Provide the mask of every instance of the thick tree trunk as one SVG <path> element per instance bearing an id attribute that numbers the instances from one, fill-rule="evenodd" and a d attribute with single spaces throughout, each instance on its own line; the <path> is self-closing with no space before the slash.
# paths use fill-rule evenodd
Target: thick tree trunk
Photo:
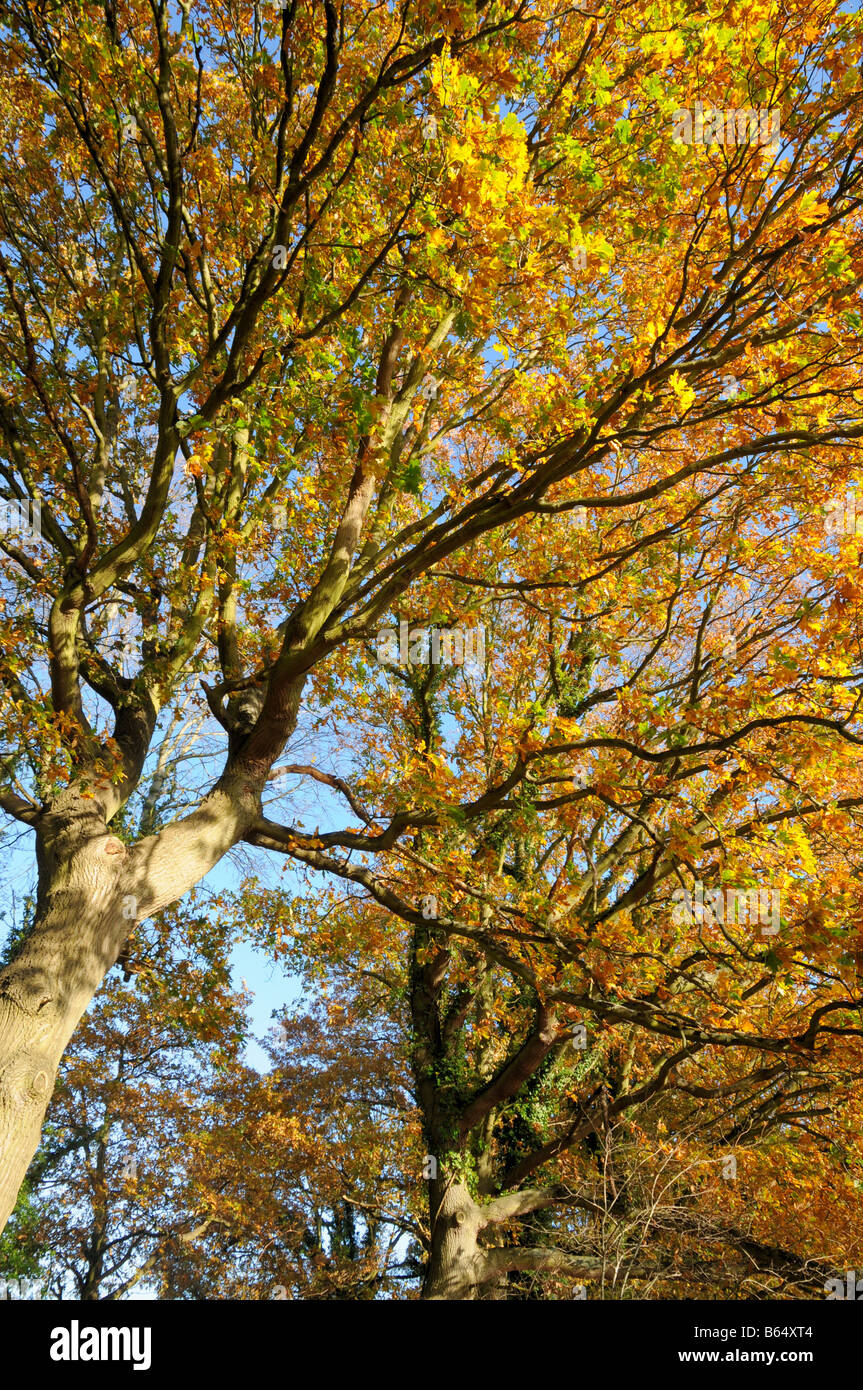
<path id="1" fill-rule="evenodd" d="M 481 1226 L 479 1206 L 474 1202 L 466 1186 L 439 1177 L 430 1184 L 432 1230 L 431 1247 L 422 1298 L 430 1300 L 472 1300 L 478 1297 L 485 1257 L 478 1245 L 478 1236 Z"/>
<path id="2" fill-rule="evenodd" d="M 123 917 L 122 868 L 127 850 L 120 840 L 109 834 L 98 813 L 83 811 L 42 827 L 38 842 L 40 875 L 39 898 L 34 928 L 11 964 L 0 973 L 0 1229 L 14 1207 L 19 1187 L 37 1147 L 45 1111 L 51 1095 L 60 1058 L 77 1023 L 117 954 L 134 921 Z"/>
<path id="3" fill-rule="evenodd" d="M 135 924 L 182 896 L 240 839 L 260 807 L 254 786 L 218 787 L 189 816 L 129 849 L 108 830 L 95 801 L 68 793 L 61 807 L 44 813 L 36 826 L 39 888 L 35 926 L 10 965 L 0 972 L 0 1230 L 16 1204 L 17 1194 L 39 1142 L 41 1128 L 62 1054 L 77 1024 Z"/>

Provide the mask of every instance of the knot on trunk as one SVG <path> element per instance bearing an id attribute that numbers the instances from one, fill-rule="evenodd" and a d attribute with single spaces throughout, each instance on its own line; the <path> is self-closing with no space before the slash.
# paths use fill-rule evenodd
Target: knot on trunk
<path id="1" fill-rule="evenodd" d="M 48 1092 L 50 1084 L 50 1079 L 49 1074 L 45 1069 L 40 1069 L 34 1072 L 30 1082 L 30 1091 L 33 1096 L 38 1099 L 46 1096 Z"/>
<path id="2" fill-rule="evenodd" d="M 483 1268 L 484 1254 L 478 1247 L 477 1237 L 481 1226 L 481 1209 L 473 1199 L 466 1185 L 440 1179 L 433 1197 L 437 1211 L 433 1219 L 432 1244 L 424 1298 L 439 1299 L 475 1299 Z"/>
<path id="3" fill-rule="evenodd" d="M 53 1086 L 55 1067 L 46 1057 L 23 1050 L 0 1072 L 0 1094 L 12 1108 L 19 1111 L 31 1106 L 45 1106 Z"/>
<path id="4" fill-rule="evenodd" d="M 89 838 L 77 846 L 65 865 L 59 866 L 48 892 L 53 896 L 57 890 L 82 891 L 89 903 L 94 904 L 115 891 L 119 873 L 124 869 L 128 854 L 127 847 L 117 836 L 103 833 Z"/>
<path id="5" fill-rule="evenodd" d="M 30 1017 L 50 1017 L 50 1006 L 55 1002 L 51 984 L 51 978 L 47 970 L 37 965 L 26 963 L 13 962 L 3 973 L 3 977 L 0 983 L 0 1000 L 5 1000 Z"/>
<path id="6" fill-rule="evenodd" d="M 50 896 L 59 891 L 80 888 L 89 893 L 113 884 L 128 855 L 127 847 L 118 836 L 109 832 L 103 818 L 92 803 L 85 803 L 83 807 L 77 805 L 66 811 L 52 810 L 37 829 L 37 854 L 39 865 L 40 893 Z"/>

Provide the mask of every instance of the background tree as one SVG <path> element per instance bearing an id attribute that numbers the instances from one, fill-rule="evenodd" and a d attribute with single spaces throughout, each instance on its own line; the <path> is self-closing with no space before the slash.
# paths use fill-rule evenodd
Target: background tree
<path id="1" fill-rule="evenodd" d="M 223 951 L 232 938 L 217 915 L 197 917 L 193 910 L 179 921 L 172 910 L 160 917 L 159 939 L 137 944 L 133 985 L 113 976 L 88 1011 L 63 1061 L 39 1149 L 5 1235 L 0 1277 L 35 1277 L 45 1297 L 114 1300 L 142 1290 L 166 1299 L 334 1299 L 400 1296 L 403 1234 L 412 1229 L 401 1188 L 401 1150 L 417 1138 L 401 1116 L 390 1046 L 384 1046 L 387 1017 L 369 1018 L 368 1003 L 350 1009 L 344 997 L 306 1013 L 298 1006 L 280 1022 L 269 1046 L 273 1071 L 262 1074 L 243 1062 L 239 1053 L 249 1037 L 243 997 L 230 993 Z"/>
<path id="2" fill-rule="evenodd" d="M 400 1070 L 401 1052 L 396 1043 L 397 1022 L 370 999 L 367 982 L 342 990 L 311 1008 L 298 1004 L 282 1017 L 271 1045 L 272 1069 L 227 1120 L 217 1165 L 207 1150 L 200 1155 L 200 1172 L 208 1174 L 212 1210 L 221 1218 L 214 1249 L 225 1248 L 238 1275 L 234 1287 L 243 1297 L 330 1300 L 400 1299 L 416 1280 L 416 1271 L 406 1260 L 408 1238 L 419 1230 L 408 1199 L 412 1160 L 419 1142 L 418 1128 Z"/>
<path id="3" fill-rule="evenodd" d="M 381 864 L 371 836 L 350 828 L 317 836 L 322 849 L 293 848 L 293 856 L 342 879 L 346 888 L 291 902 L 248 888 L 239 915 L 267 922 L 267 944 L 307 970 L 326 960 L 343 987 L 363 977 L 379 982 L 409 1041 L 402 1054 L 432 1167 L 424 1245 L 426 1297 L 501 1296 L 501 1279 L 529 1275 L 542 1291 L 585 1283 L 608 1296 L 777 1296 L 823 1296 L 825 1281 L 857 1260 L 862 1172 L 853 1142 L 861 1100 L 858 904 L 861 847 L 855 797 L 837 812 L 849 759 L 825 740 L 816 774 L 820 805 L 805 796 L 806 776 L 774 733 L 768 759 L 751 756 L 762 736 L 736 727 L 735 697 L 762 673 L 753 656 L 706 655 L 701 699 L 714 727 L 728 732 L 711 758 L 671 752 L 668 773 L 634 769 L 618 710 L 612 729 L 589 712 L 614 685 L 619 646 L 569 686 L 579 691 L 560 717 L 561 664 L 533 585 L 524 624 L 500 621 L 501 598 L 486 599 L 482 613 L 491 642 L 486 666 L 449 670 L 419 657 L 402 669 L 371 661 L 359 683 L 370 692 L 348 770 L 328 781 L 369 826 L 398 823 L 399 807 L 421 794 L 429 813 Z M 626 662 L 657 725 L 670 700 L 649 665 L 664 641 L 650 643 L 650 662 Z M 578 718 L 587 726 L 578 768 L 557 740 Z M 759 653 L 759 623 L 776 624 L 773 605 L 754 614 L 746 636 Z M 772 644 L 762 659 L 773 682 L 786 650 Z M 615 626 L 631 621 L 622 598 L 604 618 Z M 691 679 L 675 677 L 691 724 Z M 453 786 L 477 793 L 453 815 Z M 499 749 L 519 749 L 503 777 Z M 701 582 L 710 587 L 709 557 L 700 554 Z M 590 626 L 602 651 L 603 614 Z M 483 795 L 496 782 L 506 782 L 505 797 Z M 549 532 L 542 559 L 555 568 Z"/>
<path id="4" fill-rule="evenodd" d="M 227 953 L 233 939 L 215 930 L 191 898 L 182 916 L 172 909 L 135 935 L 134 954 L 112 976 L 86 1014 L 64 1061 L 47 1117 L 42 1142 L 27 1177 L 25 1206 L 15 1208 L 15 1226 L 27 1217 L 31 1248 L 38 1254 L 45 1295 L 93 1300 L 120 1298 L 138 1285 L 156 1287 L 166 1253 L 203 1239 L 213 1222 L 193 1155 L 206 1146 L 206 1137 L 227 1127 L 222 1105 L 228 1077 L 242 1095 L 240 1052 L 248 1037 L 243 998 L 231 992 Z"/>

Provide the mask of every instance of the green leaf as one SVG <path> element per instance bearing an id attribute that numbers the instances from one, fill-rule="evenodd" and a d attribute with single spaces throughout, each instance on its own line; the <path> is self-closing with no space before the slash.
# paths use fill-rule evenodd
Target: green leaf
<path id="1" fill-rule="evenodd" d="M 614 130 L 615 138 L 622 144 L 627 144 L 631 142 L 632 138 L 632 124 L 628 118 L 622 118 L 615 126 Z"/>
<path id="2" fill-rule="evenodd" d="M 417 496 L 421 496 L 422 488 L 422 473 L 420 464 L 418 460 L 412 460 L 402 474 L 397 485 L 400 491 Z"/>
<path id="3" fill-rule="evenodd" d="M 501 125 L 501 131 L 510 136 L 520 137 L 526 135 L 525 128 L 517 116 L 513 113 L 508 113 Z"/>

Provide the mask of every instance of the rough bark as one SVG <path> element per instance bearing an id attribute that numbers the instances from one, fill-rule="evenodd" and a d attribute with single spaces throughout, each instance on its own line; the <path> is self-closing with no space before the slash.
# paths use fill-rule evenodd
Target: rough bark
<path id="1" fill-rule="evenodd" d="M 13 960 L 0 974 L 0 1229 L 6 1224 L 35 1151 L 62 1054 L 80 1018 L 119 953 L 134 924 L 181 897 L 238 841 L 259 812 L 259 797 L 253 785 L 221 783 L 191 815 L 129 848 L 109 831 L 96 801 L 71 793 L 36 821 L 39 887 L 35 925 Z"/>
<path id="2" fill-rule="evenodd" d="M 429 1300 L 472 1300 L 477 1298 L 482 1278 L 485 1256 L 478 1246 L 478 1235 L 481 1228 L 481 1209 L 473 1200 L 466 1186 L 441 1177 L 431 1183 L 432 1234 L 422 1298 Z"/>

